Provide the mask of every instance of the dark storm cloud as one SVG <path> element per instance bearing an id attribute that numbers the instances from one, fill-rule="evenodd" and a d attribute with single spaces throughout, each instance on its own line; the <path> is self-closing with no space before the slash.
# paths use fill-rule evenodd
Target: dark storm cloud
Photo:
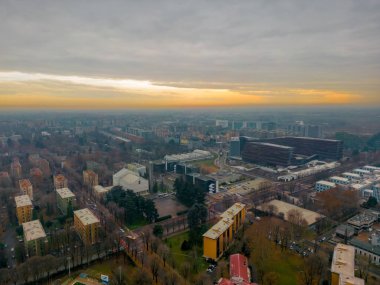
<path id="1" fill-rule="evenodd" d="M 55 74 L 69 74 L 93 76 L 110 76 L 159 81 L 235 82 L 243 83 L 262 82 L 291 85 L 308 83 L 329 84 L 333 82 L 349 83 L 353 81 L 363 82 L 364 86 L 373 86 L 380 74 L 380 1 L 235 1 L 156 1 L 8 1 L 2 0 L 0 5 L 0 37 L 0 69 L 4 71 L 40 72 Z"/>

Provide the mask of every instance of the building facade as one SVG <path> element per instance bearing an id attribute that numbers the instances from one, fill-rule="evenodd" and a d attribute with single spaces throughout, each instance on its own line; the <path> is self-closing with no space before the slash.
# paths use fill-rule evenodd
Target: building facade
<path id="1" fill-rule="evenodd" d="M 91 188 L 98 184 L 98 174 L 97 174 L 92 170 L 87 170 L 83 171 L 83 184 Z"/>
<path id="2" fill-rule="evenodd" d="M 244 161 L 258 164 L 262 165 L 277 166 L 277 165 L 284 166 L 289 166 L 291 163 L 293 155 L 293 148 L 287 146 L 269 143 L 257 142 L 247 142 L 245 145 L 243 150 L 241 154 L 242 158 Z"/>
<path id="3" fill-rule="evenodd" d="M 232 157 L 240 157 L 241 153 L 240 152 L 240 138 L 238 137 L 232 137 L 230 141 L 229 156 Z"/>
<path id="4" fill-rule="evenodd" d="M 47 243 L 46 233 L 45 232 L 40 221 L 38 220 L 32 220 L 34 221 L 27 222 L 22 224 L 24 236 L 24 239 L 25 249 L 28 256 L 39 255 L 44 255 L 46 251 Z"/>
<path id="5" fill-rule="evenodd" d="M 61 174 L 57 174 L 59 175 L 54 175 L 53 179 L 54 181 L 54 185 L 55 189 L 67 188 L 68 186 L 68 182 L 65 176 Z"/>
<path id="6" fill-rule="evenodd" d="M 94 243 L 98 242 L 100 222 L 98 218 L 87 208 L 85 208 L 80 210 L 74 211 L 74 226 L 76 231 L 82 240 L 84 244 L 89 245 L 96 244 Z"/>
<path id="7" fill-rule="evenodd" d="M 17 196 L 15 197 L 16 207 L 16 214 L 18 219 L 19 225 L 28 222 L 32 220 L 33 206 L 29 196 L 27 195 L 20 195 L 22 196 Z"/>
<path id="8" fill-rule="evenodd" d="M 317 181 L 315 185 L 315 190 L 318 192 L 322 192 L 336 187 L 336 184 L 332 182 L 321 180 L 319 181 Z"/>
<path id="9" fill-rule="evenodd" d="M 67 188 L 61 188 L 56 190 L 57 204 L 58 209 L 65 215 L 67 215 L 67 210 L 70 203 L 71 203 L 72 208 L 74 208 L 76 201 L 74 193 L 73 193 Z"/>
<path id="10" fill-rule="evenodd" d="M 245 219 L 246 213 L 246 206 L 241 203 L 236 203 L 232 206 L 221 215 L 221 219 L 203 235 L 203 256 L 214 260 L 218 260 L 229 246 L 232 242 L 236 233 L 243 223 Z"/>

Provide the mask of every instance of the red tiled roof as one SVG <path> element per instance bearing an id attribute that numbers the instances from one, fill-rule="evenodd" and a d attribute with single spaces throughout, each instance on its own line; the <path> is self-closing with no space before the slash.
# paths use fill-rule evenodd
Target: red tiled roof
<path id="1" fill-rule="evenodd" d="M 249 282 L 249 272 L 247 258 L 244 256 L 240 254 L 232 254 L 234 255 L 230 255 L 230 278 L 237 277 L 242 278 L 244 281 Z"/>

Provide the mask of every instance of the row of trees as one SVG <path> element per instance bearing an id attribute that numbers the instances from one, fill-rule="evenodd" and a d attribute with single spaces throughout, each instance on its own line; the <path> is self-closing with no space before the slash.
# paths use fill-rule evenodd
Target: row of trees
<path id="1" fill-rule="evenodd" d="M 154 222 L 158 217 L 158 212 L 153 201 L 145 198 L 136 194 L 132 190 L 125 191 L 119 186 L 115 186 L 107 193 L 106 198 L 106 204 L 113 202 L 117 204 L 117 206 L 123 209 L 122 215 L 123 213 L 125 223 L 129 225 L 135 224 L 145 220 L 150 223 Z"/>

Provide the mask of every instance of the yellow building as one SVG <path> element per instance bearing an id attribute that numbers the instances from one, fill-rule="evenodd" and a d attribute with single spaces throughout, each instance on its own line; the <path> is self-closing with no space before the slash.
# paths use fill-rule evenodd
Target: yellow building
<path id="1" fill-rule="evenodd" d="M 33 187 L 29 179 L 22 179 L 20 180 L 19 181 L 19 186 L 20 190 L 23 195 L 28 195 L 32 201 L 33 199 Z"/>
<path id="2" fill-rule="evenodd" d="M 64 215 L 66 216 L 69 203 L 71 202 L 71 206 L 74 208 L 76 200 L 75 198 L 75 194 L 70 191 L 69 188 L 62 188 L 56 190 L 57 196 L 57 206 Z"/>
<path id="3" fill-rule="evenodd" d="M 24 238 L 25 247 L 27 255 L 31 256 L 34 255 L 44 255 L 46 251 L 47 241 L 46 234 L 39 220 L 36 220 L 25 223 L 22 224 L 23 228 Z"/>
<path id="4" fill-rule="evenodd" d="M 220 257 L 229 246 L 232 242 L 236 233 L 243 223 L 245 219 L 246 213 L 246 208 L 244 204 L 240 203 L 236 203 L 232 206 L 221 215 L 221 219 L 203 235 L 204 257 L 209 258 L 216 260 Z"/>
<path id="5" fill-rule="evenodd" d="M 98 240 L 98 238 L 100 223 L 99 219 L 89 210 L 89 209 L 85 208 L 80 210 L 74 211 L 74 225 L 75 229 L 81 238 L 83 242 L 87 245 L 95 244 Z"/>
<path id="6" fill-rule="evenodd" d="M 67 188 L 68 186 L 68 182 L 64 175 L 60 174 L 53 176 L 54 185 L 55 189 Z"/>
<path id="7" fill-rule="evenodd" d="M 32 214 L 33 208 L 32 203 L 29 196 L 27 195 L 20 195 L 22 196 L 17 196 L 15 197 L 16 207 L 16 212 L 18 220 L 18 221 L 20 225 L 26 222 L 28 222 L 32 220 Z"/>
<path id="8" fill-rule="evenodd" d="M 98 185 L 98 174 L 91 170 L 87 170 L 83 171 L 83 181 L 84 185 L 91 187 L 91 188 L 97 185 Z"/>
<path id="9" fill-rule="evenodd" d="M 342 244 L 337 244 L 335 247 L 332 261 L 331 270 L 332 277 L 331 278 L 331 285 L 364 285 L 365 283 L 363 279 L 354 276 L 355 270 L 355 249 L 353 246 Z"/>

